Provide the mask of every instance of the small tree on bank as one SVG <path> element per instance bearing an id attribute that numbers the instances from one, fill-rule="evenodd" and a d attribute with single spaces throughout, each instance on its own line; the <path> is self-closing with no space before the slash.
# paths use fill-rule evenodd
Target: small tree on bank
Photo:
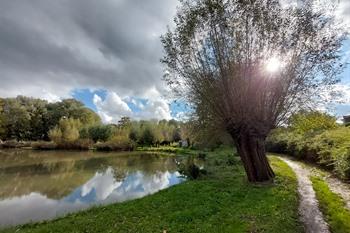
<path id="1" fill-rule="evenodd" d="M 337 75 L 341 68 L 339 51 L 345 36 L 334 18 L 334 5 L 326 0 L 323 4 L 313 0 L 299 0 L 289 4 L 281 4 L 279 0 L 183 0 L 175 18 L 176 27 L 162 37 L 165 55 L 162 61 L 167 67 L 165 79 L 179 96 L 186 96 L 193 107 L 197 119 L 205 125 L 214 124 L 216 128 L 224 129 L 232 136 L 250 182 L 261 182 L 273 179 L 274 175 L 266 157 L 265 148 L 265 140 L 269 132 L 286 118 L 291 112 L 306 106 L 318 96 L 325 87 L 333 85 L 337 82 Z"/>

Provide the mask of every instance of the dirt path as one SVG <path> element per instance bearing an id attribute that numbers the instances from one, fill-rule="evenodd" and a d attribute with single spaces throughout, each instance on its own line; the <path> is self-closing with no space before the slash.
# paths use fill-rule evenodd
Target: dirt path
<path id="1" fill-rule="evenodd" d="M 301 220 L 304 224 L 305 229 L 307 233 L 329 233 L 328 225 L 325 221 L 321 212 L 319 209 L 317 200 L 313 189 L 312 184 L 309 178 L 310 170 L 301 166 L 296 162 L 293 161 L 286 158 L 280 157 L 286 163 L 293 169 L 296 174 L 298 182 L 298 189 L 300 200 L 299 207 L 299 211 Z"/>
<path id="2" fill-rule="evenodd" d="M 346 203 L 346 207 L 350 210 L 350 188 L 349 184 L 346 184 L 342 182 L 338 179 L 330 176 L 326 176 L 325 179 L 328 184 L 331 191 L 341 196 L 342 198 L 345 202 Z"/>

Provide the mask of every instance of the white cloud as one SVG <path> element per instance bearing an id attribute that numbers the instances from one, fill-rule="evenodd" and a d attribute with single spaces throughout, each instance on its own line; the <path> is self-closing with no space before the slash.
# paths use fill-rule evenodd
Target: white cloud
<path id="1" fill-rule="evenodd" d="M 95 191 L 96 195 L 96 200 L 100 201 L 104 200 L 116 189 L 121 186 L 122 182 L 116 181 L 114 177 L 113 169 L 110 166 L 109 168 L 103 172 L 96 172 L 95 176 L 82 186 L 81 191 L 81 195 L 82 197 L 86 196 L 93 190 Z"/>
<path id="2" fill-rule="evenodd" d="M 117 123 L 120 118 L 124 116 L 127 116 L 137 120 L 144 119 L 171 119 L 171 113 L 169 105 L 166 101 L 160 98 L 156 99 L 148 99 L 146 103 L 144 104 L 134 98 L 128 97 L 122 99 L 117 93 L 113 92 L 108 92 L 104 100 L 97 94 L 94 95 L 93 102 L 97 108 L 97 112 L 100 116 L 103 122 L 108 123 Z M 126 102 L 130 102 L 139 108 L 139 111 L 132 111 Z"/>
<path id="3" fill-rule="evenodd" d="M 349 32 L 350 30 L 350 13 L 349 15 L 350 9 L 350 1 L 348 0 L 341 0 L 338 7 L 337 12 L 336 12 L 340 20 L 342 20 L 346 26 L 348 30 Z"/>
<path id="4" fill-rule="evenodd" d="M 155 101 L 150 100 L 144 105 L 140 112 L 136 113 L 133 117 L 137 119 L 167 119 L 167 120 L 171 119 L 171 114 L 169 106 L 169 104 L 164 100 L 158 99 L 160 100 L 153 100 Z"/>
<path id="5" fill-rule="evenodd" d="M 177 0 L 150 0 L 146 1 L 140 0 L 129 1 L 117 0 L 98 1 L 94 0 L 64 0 L 56 1 L 38 0 L 29 2 L 17 0 L 0 1 L 0 93 L 0 97 L 10 97 L 22 95 L 45 98 L 53 102 L 53 96 L 64 98 L 70 97 L 70 93 L 76 89 L 88 89 L 93 88 L 113 91 L 123 98 L 127 96 L 142 96 L 142 98 L 152 98 L 160 93 L 164 93 L 165 83 L 161 81 L 162 73 L 162 66 L 159 61 L 162 55 L 162 47 L 159 36 L 166 32 L 166 26 L 171 23 L 176 10 Z M 51 93 L 48 96 L 44 92 Z"/>
<path id="6" fill-rule="evenodd" d="M 181 111 L 179 112 L 177 112 L 173 118 L 178 121 L 183 121 L 185 122 L 189 120 L 190 118 L 189 112 Z"/>
<path id="7" fill-rule="evenodd" d="M 116 123 L 121 117 L 126 116 L 131 116 L 132 112 L 127 103 L 122 100 L 116 93 L 112 92 L 108 92 L 106 97 L 104 101 L 102 98 L 96 94 L 94 95 L 93 102 L 97 108 L 97 112 L 100 116 L 103 122 L 108 123 Z"/>

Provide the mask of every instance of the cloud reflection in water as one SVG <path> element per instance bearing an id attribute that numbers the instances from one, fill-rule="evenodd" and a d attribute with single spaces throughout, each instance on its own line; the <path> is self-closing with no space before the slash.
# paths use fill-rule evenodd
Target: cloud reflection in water
<path id="1" fill-rule="evenodd" d="M 77 188 L 70 194 L 58 200 L 51 199 L 46 196 L 36 192 L 33 192 L 28 195 L 17 197 L 8 198 L 0 201 L 0 226 L 26 223 L 32 221 L 36 221 L 53 218 L 71 212 L 87 208 L 92 205 L 104 204 L 123 201 L 142 197 L 146 195 L 154 193 L 160 190 L 179 183 L 183 181 L 178 172 L 171 172 L 167 171 L 163 172 L 157 171 L 151 174 L 140 171 L 132 172 L 128 172 L 123 179 L 116 179 L 115 171 L 111 166 L 103 171 L 96 172 L 94 176 L 83 185 Z"/>

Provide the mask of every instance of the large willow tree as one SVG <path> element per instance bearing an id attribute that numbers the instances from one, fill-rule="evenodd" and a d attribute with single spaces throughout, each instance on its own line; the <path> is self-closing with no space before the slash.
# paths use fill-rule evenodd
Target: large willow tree
<path id="1" fill-rule="evenodd" d="M 286 118 L 290 113 L 307 105 L 312 101 L 319 100 L 318 96 L 328 87 L 337 82 L 337 75 L 341 69 L 340 48 L 345 36 L 334 17 L 334 5 L 327 1 L 301 0 L 282 3 L 278 0 L 182 0 L 175 19 L 175 27 L 169 30 L 162 38 L 165 54 L 162 62 L 167 66 L 165 78 L 168 83 L 179 96 L 186 97 L 188 102 L 192 104 L 196 116 L 199 122 L 215 124 L 216 128 L 222 128 L 231 135 L 243 163 L 249 182 L 260 182 L 272 180 L 274 175 L 266 157 L 265 148 L 265 139 L 269 132 Z"/>

